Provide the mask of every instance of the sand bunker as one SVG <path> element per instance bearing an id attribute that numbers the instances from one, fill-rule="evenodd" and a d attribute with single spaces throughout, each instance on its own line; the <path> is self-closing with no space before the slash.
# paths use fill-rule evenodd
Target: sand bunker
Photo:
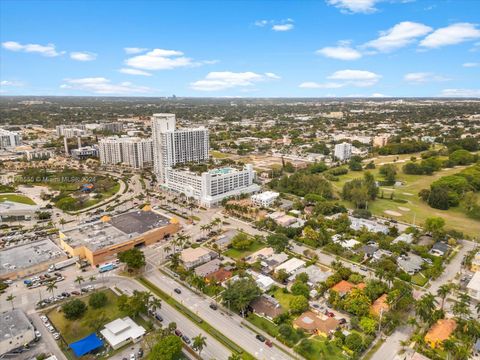
<path id="1" fill-rule="evenodd" d="M 414 195 L 411 193 L 405 192 L 401 193 L 404 195 L 410 196 Z"/>
<path id="2" fill-rule="evenodd" d="M 390 210 L 386 210 L 383 212 L 389 215 L 394 216 L 398 217 L 403 215 L 402 214 L 398 212 Z"/>
<path id="3" fill-rule="evenodd" d="M 405 207 L 400 207 L 399 205 L 398 209 L 402 211 L 410 211 L 410 209 Z"/>

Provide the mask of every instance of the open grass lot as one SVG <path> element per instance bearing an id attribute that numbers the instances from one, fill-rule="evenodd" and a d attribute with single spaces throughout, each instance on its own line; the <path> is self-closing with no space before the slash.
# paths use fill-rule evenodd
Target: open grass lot
<path id="1" fill-rule="evenodd" d="M 275 337 L 278 335 L 278 327 L 276 324 L 269 320 L 265 318 L 259 316 L 253 313 L 250 313 L 247 319 L 253 324 L 253 325 L 269 334 L 270 336 Z"/>
<path id="2" fill-rule="evenodd" d="M 224 252 L 224 255 L 233 259 L 240 259 L 245 257 L 267 246 L 263 243 L 258 241 L 254 241 L 248 249 L 244 250 L 239 250 L 232 248 L 231 248 Z"/>
<path id="3" fill-rule="evenodd" d="M 108 299 L 107 305 L 99 309 L 95 309 L 88 307 L 88 309 L 81 319 L 71 321 L 66 319 L 61 311 L 59 311 L 55 308 L 46 314 L 52 324 L 60 333 L 66 342 L 69 344 L 85 337 L 95 331 L 95 329 L 91 327 L 89 323 L 94 319 L 98 318 L 102 311 L 110 321 L 125 316 L 117 307 L 117 296 L 112 290 L 106 289 L 108 290 L 100 290 L 107 295 Z M 88 304 L 89 295 L 81 298 L 88 306 Z"/>
<path id="4" fill-rule="evenodd" d="M 423 277 L 421 273 L 417 273 L 411 277 L 411 281 L 412 283 L 420 286 L 424 286 L 427 283 L 428 279 L 428 278 L 424 276 Z"/>
<path id="5" fill-rule="evenodd" d="M 279 288 L 269 294 L 274 297 L 287 312 L 289 309 L 291 299 L 295 297 L 295 296 L 289 293 L 285 293 L 283 289 L 284 288 Z"/>
<path id="6" fill-rule="evenodd" d="M 6 194 L 4 195 L 0 195 L 0 202 L 9 201 L 14 202 L 31 205 L 35 205 L 35 203 L 33 200 L 26 196 L 15 194 Z"/>
<path id="7" fill-rule="evenodd" d="M 307 359 L 310 360 L 316 360 L 320 359 L 325 360 L 346 360 L 349 358 L 344 355 L 342 350 L 331 343 L 329 343 L 327 339 L 319 336 L 315 336 L 308 339 L 304 339 L 300 344 L 295 347 L 295 350 Z"/>
<path id="8" fill-rule="evenodd" d="M 228 158 L 229 156 L 229 154 L 223 153 L 219 151 L 215 150 L 211 150 L 210 153 L 211 154 L 213 158 L 220 159 Z"/>
<path id="9" fill-rule="evenodd" d="M 450 175 L 457 173 L 464 169 L 464 165 L 448 169 L 443 169 L 431 175 L 411 175 L 403 174 L 401 169 L 404 164 L 397 164 L 397 180 L 402 181 L 406 184 L 398 188 L 384 186 L 380 188 L 380 193 L 384 192 L 384 199 L 378 199 L 373 202 L 369 203 L 369 209 L 373 214 L 403 221 L 408 223 L 423 224 L 428 217 L 437 216 L 441 217 L 445 219 L 447 228 L 455 229 L 473 237 L 480 237 L 480 221 L 470 218 L 458 207 L 445 210 L 434 209 L 420 199 L 417 194 L 421 190 L 429 187 L 432 182 L 443 176 Z M 340 192 L 344 183 L 354 178 L 359 178 L 363 176 L 363 172 L 357 172 L 352 171 L 341 176 L 339 182 L 331 182 L 338 192 Z M 398 199 L 406 201 L 406 203 L 400 203 L 390 200 L 390 193 L 394 192 L 394 199 Z M 384 179 L 378 174 L 378 167 L 370 172 L 379 180 Z M 396 216 L 386 213 L 386 211 L 397 213 Z M 352 207 L 352 204 L 345 203 L 346 206 Z"/>

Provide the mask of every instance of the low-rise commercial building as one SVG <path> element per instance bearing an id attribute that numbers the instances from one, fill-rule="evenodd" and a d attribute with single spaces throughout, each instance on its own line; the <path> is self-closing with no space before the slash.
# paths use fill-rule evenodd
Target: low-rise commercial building
<path id="1" fill-rule="evenodd" d="M 94 157 L 98 157 L 99 153 L 98 147 L 94 146 L 83 146 L 85 147 L 80 147 L 76 149 L 71 150 L 71 157 L 77 160 L 81 160 Z"/>
<path id="2" fill-rule="evenodd" d="M 266 191 L 261 193 L 253 195 L 252 195 L 251 199 L 254 204 L 258 206 L 268 208 L 266 207 L 271 207 L 279 196 L 280 194 L 276 192 L 270 191 Z"/>
<path id="3" fill-rule="evenodd" d="M 209 261 L 215 257 L 215 253 L 207 249 L 200 247 L 196 248 L 188 248 L 182 251 L 180 255 L 180 259 L 186 269 L 190 269 L 203 264 Z"/>
<path id="4" fill-rule="evenodd" d="M 36 213 L 41 208 L 37 205 L 33 205 L 9 201 L 0 202 L 0 222 L 15 221 L 19 221 L 30 220 L 34 218 Z"/>
<path id="5" fill-rule="evenodd" d="M 72 256 L 78 256 L 82 259 L 86 259 L 91 265 L 96 265 L 114 259 L 117 253 L 145 245 L 150 245 L 172 235 L 178 231 L 180 226 L 177 219 L 164 215 L 152 210 L 149 206 L 145 206 L 142 210 L 136 210 L 112 217 L 106 216 L 95 222 L 80 225 L 70 229 L 59 231 L 60 243 L 61 247 Z"/>
<path id="6" fill-rule="evenodd" d="M 35 331 L 33 326 L 24 312 L 19 309 L 14 309 L 12 310 L 6 311 L 0 314 L 0 355 L 3 355 L 15 349 L 23 347 L 27 345 L 35 339 Z"/>
<path id="7" fill-rule="evenodd" d="M 138 325 L 129 317 L 121 318 L 117 319 L 105 325 L 104 329 L 100 331 L 102 335 L 111 347 L 115 350 L 120 348 L 125 345 L 129 343 L 135 343 L 140 342 L 146 332 L 146 331 L 143 327 Z"/>
<path id="8" fill-rule="evenodd" d="M 480 271 L 477 271 L 467 285 L 467 291 L 470 296 L 474 299 L 478 301 L 480 301 Z"/>

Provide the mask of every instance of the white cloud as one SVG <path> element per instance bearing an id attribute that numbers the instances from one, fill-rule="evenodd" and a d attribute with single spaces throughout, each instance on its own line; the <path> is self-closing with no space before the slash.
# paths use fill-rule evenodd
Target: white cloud
<path id="1" fill-rule="evenodd" d="M 18 81 L 17 81 L 4 80 L 0 81 L 0 86 L 9 87 L 18 87 L 23 86 L 23 83 Z"/>
<path id="2" fill-rule="evenodd" d="M 3 49 L 4 48 L 11 51 L 21 52 L 34 53 L 38 53 L 44 56 L 49 57 L 55 57 L 64 53 L 62 52 L 57 52 L 54 44 L 41 45 L 37 44 L 21 44 L 17 42 L 12 41 L 2 42 Z"/>
<path id="3" fill-rule="evenodd" d="M 136 54 L 144 52 L 148 50 L 147 48 L 129 47 L 125 47 L 124 50 L 126 54 Z"/>
<path id="4" fill-rule="evenodd" d="M 216 91 L 239 87 L 248 87 L 260 82 L 266 81 L 270 79 L 272 80 L 281 78 L 278 75 L 271 73 L 260 74 L 252 72 L 233 72 L 226 71 L 222 72 L 210 72 L 204 79 L 196 81 L 190 84 L 192 89 L 202 91 Z"/>
<path id="5" fill-rule="evenodd" d="M 450 97 L 473 97 L 477 98 L 480 97 L 480 89 L 446 89 L 442 90 L 441 96 Z"/>
<path id="6" fill-rule="evenodd" d="M 154 49 L 142 55 L 135 56 L 126 60 L 126 64 L 130 67 L 147 70 L 167 70 L 182 67 L 188 67 L 201 65 L 202 63 L 193 61 L 192 59 L 184 56 L 183 52 L 174 50 L 158 49 Z"/>
<path id="7" fill-rule="evenodd" d="M 480 66 L 480 63 L 468 62 L 461 65 L 464 67 L 469 68 L 476 67 Z"/>
<path id="8" fill-rule="evenodd" d="M 375 98 L 383 98 L 388 97 L 390 96 L 380 93 L 373 93 L 369 96 Z"/>
<path id="9" fill-rule="evenodd" d="M 96 60 L 97 54 L 89 52 L 71 52 L 70 54 L 70 58 L 74 60 L 80 61 L 84 62 Z"/>
<path id="10" fill-rule="evenodd" d="M 363 45 L 366 48 L 372 48 L 381 52 L 389 52 L 403 47 L 415 41 L 419 37 L 423 36 L 431 32 L 432 28 L 423 24 L 408 21 L 404 21 L 397 24 L 385 31 L 381 31 L 380 35 L 377 39 L 370 41 Z"/>
<path id="11" fill-rule="evenodd" d="M 299 85 L 300 88 L 313 89 L 327 89 L 340 88 L 344 86 L 345 85 L 341 83 L 329 82 L 325 83 L 309 82 L 304 82 Z"/>
<path id="12" fill-rule="evenodd" d="M 327 4 L 332 5 L 338 8 L 345 13 L 366 13 L 364 14 L 372 13 L 376 11 L 375 4 L 379 2 L 379 0 L 326 0 Z"/>
<path id="13" fill-rule="evenodd" d="M 268 20 L 259 20 L 255 21 L 254 25 L 259 27 L 263 27 L 269 24 L 270 21 Z"/>
<path id="14" fill-rule="evenodd" d="M 351 85 L 359 87 L 364 87 L 371 86 L 377 83 L 381 77 L 381 76 L 375 73 L 369 71 L 361 70 L 354 70 L 349 69 L 337 71 L 330 75 L 327 79 L 343 81 L 347 85 Z"/>
<path id="15" fill-rule="evenodd" d="M 476 24 L 466 23 L 456 23 L 443 28 L 438 29 L 433 32 L 420 42 L 420 45 L 427 48 L 437 48 L 448 45 L 452 45 L 475 39 L 480 38 L 480 30 L 476 28 Z"/>
<path id="16" fill-rule="evenodd" d="M 272 30 L 279 32 L 283 32 L 292 30 L 294 28 L 294 24 L 292 23 L 288 23 L 284 24 L 277 24 L 272 26 Z"/>
<path id="17" fill-rule="evenodd" d="M 405 74 L 404 79 L 406 81 L 410 83 L 414 83 L 419 84 L 417 83 L 433 82 L 444 81 L 448 81 L 449 79 L 443 76 L 437 75 L 433 73 L 427 72 L 416 72 L 414 73 L 409 73 Z"/>
<path id="18" fill-rule="evenodd" d="M 322 55 L 326 57 L 342 60 L 355 60 L 361 58 L 362 54 L 358 51 L 348 46 L 340 46 L 342 45 L 334 47 L 325 47 L 316 51 L 316 53 Z"/>
<path id="19" fill-rule="evenodd" d="M 125 74 L 133 75 L 146 76 L 152 76 L 152 74 L 148 72 L 142 70 L 129 68 L 122 68 L 118 71 Z"/>
<path id="20" fill-rule="evenodd" d="M 151 91 L 151 89 L 147 87 L 135 85 L 129 82 L 124 82 L 116 84 L 112 83 L 110 80 L 103 77 L 91 77 L 89 78 L 65 79 L 66 83 L 61 85 L 60 88 L 65 89 L 70 89 L 81 90 L 97 94 L 112 94 L 127 95 L 137 93 L 147 93 Z"/>

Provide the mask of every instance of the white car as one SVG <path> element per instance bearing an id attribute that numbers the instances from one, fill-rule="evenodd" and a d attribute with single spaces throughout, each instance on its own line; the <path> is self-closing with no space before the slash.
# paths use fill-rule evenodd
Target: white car
<path id="1" fill-rule="evenodd" d="M 58 332 L 54 332 L 56 333 L 53 333 L 53 336 L 55 340 L 58 340 L 60 338 L 60 334 Z"/>
<path id="2" fill-rule="evenodd" d="M 49 331 L 49 332 L 54 333 L 55 332 L 55 328 L 51 325 L 47 327 Z"/>
<path id="3" fill-rule="evenodd" d="M 42 321 L 43 322 L 45 323 L 48 322 L 48 318 L 44 315 L 41 315 L 40 318 Z"/>
<path id="4" fill-rule="evenodd" d="M 130 360 L 136 360 L 136 357 L 135 353 L 131 353 L 130 356 Z"/>
<path id="5" fill-rule="evenodd" d="M 47 321 L 45 322 L 44 323 L 45 327 L 47 328 L 52 325 Z"/>
<path id="6" fill-rule="evenodd" d="M 36 338 L 41 338 L 41 333 L 37 330 L 36 332 L 35 330 L 35 334 Z"/>

